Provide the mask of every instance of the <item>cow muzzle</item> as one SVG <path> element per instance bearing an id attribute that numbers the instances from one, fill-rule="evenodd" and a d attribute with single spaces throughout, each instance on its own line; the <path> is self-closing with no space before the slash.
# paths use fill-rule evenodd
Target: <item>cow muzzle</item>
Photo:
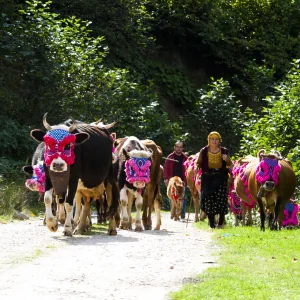
<path id="1" fill-rule="evenodd" d="M 140 181 L 135 181 L 133 184 L 133 186 L 139 189 L 141 189 L 145 187 L 145 183 Z"/>
<path id="2" fill-rule="evenodd" d="M 275 187 L 275 185 L 274 181 L 267 181 L 263 184 L 263 188 L 267 191 L 272 191 Z"/>
<path id="3" fill-rule="evenodd" d="M 65 161 L 60 158 L 56 159 L 54 159 L 51 164 L 50 166 L 50 170 L 56 172 L 63 172 L 67 171 L 67 165 Z"/>

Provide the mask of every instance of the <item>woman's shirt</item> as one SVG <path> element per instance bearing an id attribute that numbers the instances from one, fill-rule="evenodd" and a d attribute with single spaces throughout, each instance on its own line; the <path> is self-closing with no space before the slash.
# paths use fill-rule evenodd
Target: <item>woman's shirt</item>
<path id="1" fill-rule="evenodd" d="M 209 151 L 208 152 L 208 168 L 211 169 L 218 169 L 222 168 L 222 155 L 221 151 L 217 152 L 218 153 L 213 153 Z"/>

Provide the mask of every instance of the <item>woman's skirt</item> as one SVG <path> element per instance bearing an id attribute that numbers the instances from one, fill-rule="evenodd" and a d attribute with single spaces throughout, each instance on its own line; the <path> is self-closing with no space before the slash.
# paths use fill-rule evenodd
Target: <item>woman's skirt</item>
<path id="1" fill-rule="evenodd" d="M 222 173 L 216 172 L 218 173 L 211 173 L 205 174 L 204 172 L 201 176 L 201 197 L 200 206 L 203 211 L 207 214 L 213 214 L 211 215 L 220 214 L 228 214 L 228 191 L 227 187 L 228 175 L 227 173 Z"/>

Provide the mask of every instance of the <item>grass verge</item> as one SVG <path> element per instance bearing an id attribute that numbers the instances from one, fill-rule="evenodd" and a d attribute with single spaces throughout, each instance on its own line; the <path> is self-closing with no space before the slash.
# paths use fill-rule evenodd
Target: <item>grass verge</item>
<path id="1" fill-rule="evenodd" d="M 214 239 L 218 246 L 218 251 L 214 254 L 219 257 L 219 267 L 211 267 L 198 277 L 199 283 L 185 285 L 182 290 L 171 294 L 171 299 L 177 300 L 202 299 L 278 299 L 299 299 L 300 291 L 300 269 L 299 265 L 300 261 L 300 238 L 299 229 L 275 231 L 266 230 L 262 233 L 258 227 L 230 227 L 228 226 L 223 229 L 215 230 Z M 206 223 L 201 222 L 199 226 L 202 229 L 208 227 Z"/>

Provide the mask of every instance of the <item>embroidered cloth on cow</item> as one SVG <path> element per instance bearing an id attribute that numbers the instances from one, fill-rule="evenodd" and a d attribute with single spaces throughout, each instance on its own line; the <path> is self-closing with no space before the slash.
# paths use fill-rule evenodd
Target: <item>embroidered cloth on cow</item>
<path id="1" fill-rule="evenodd" d="M 256 170 L 256 178 L 258 182 L 262 184 L 269 180 L 273 180 L 276 186 L 278 183 L 279 173 L 281 168 L 279 164 L 277 159 L 265 158 L 260 162 Z"/>
<path id="2" fill-rule="evenodd" d="M 70 134 L 68 131 L 60 129 L 53 129 L 47 133 L 44 137 L 45 147 L 46 145 L 46 150 L 44 155 L 45 161 L 46 166 L 50 166 L 53 160 L 60 157 L 69 165 L 73 164 L 75 159 L 74 149 L 74 145 L 76 138 L 75 134 Z"/>
<path id="3" fill-rule="evenodd" d="M 45 192 L 45 173 L 44 168 L 42 164 L 37 164 L 33 166 L 33 174 L 32 178 L 28 179 L 25 184 L 28 188 L 31 186 L 33 186 L 38 190 L 40 194 L 44 192 Z"/>
<path id="4" fill-rule="evenodd" d="M 145 158 L 135 157 L 131 157 L 125 164 L 126 180 L 131 183 L 138 181 L 142 182 L 147 183 L 150 181 L 150 170 L 151 162 L 149 159 Z"/>

